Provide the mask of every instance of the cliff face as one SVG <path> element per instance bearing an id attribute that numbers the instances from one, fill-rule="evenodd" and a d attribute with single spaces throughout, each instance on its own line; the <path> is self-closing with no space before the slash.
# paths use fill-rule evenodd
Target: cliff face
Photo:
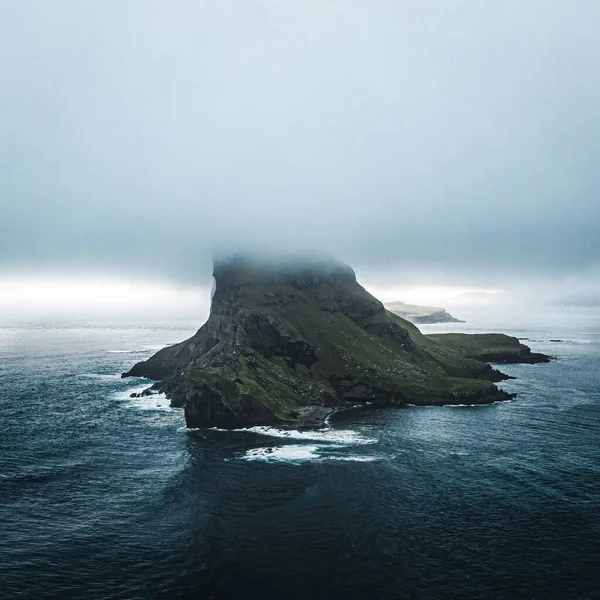
<path id="1" fill-rule="evenodd" d="M 153 388 L 166 392 L 174 406 L 183 406 L 188 427 L 241 427 L 264 424 L 320 425 L 326 416 L 334 411 L 360 403 L 370 402 L 381 405 L 464 403 L 490 402 L 510 397 L 491 383 L 506 377 L 477 358 L 494 361 L 493 352 L 500 348 L 504 359 L 516 362 L 537 362 L 548 359 L 542 355 L 534 355 L 515 338 L 499 335 L 492 340 L 479 336 L 423 336 L 415 326 L 386 310 L 382 304 L 359 285 L 351 268 L 335 261 L 312 259 L 284 259 L 266 264 L 239 256 L 215 263 L 214 274 L 216 284 L 209 319 L 193 337 L 177 345 L 165 348 L 146 361 L 136 364 L 125 376 L 146 377 L 157 381 Z"/>

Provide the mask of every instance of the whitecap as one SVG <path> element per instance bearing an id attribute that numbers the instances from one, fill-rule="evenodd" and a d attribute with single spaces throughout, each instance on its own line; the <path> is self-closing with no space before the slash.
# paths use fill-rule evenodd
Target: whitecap
<path id="1" fill-rule="evenodd" d="M 112 395 L 114 399 L 122 401 L 128 401 L 132 399 L 130 394 L 137 394 L 141 393 L 149 388 L 151 386 L 148 384 L 144 385 L 131 387 L 115 392 Z"/>
<path id="2" fill-rule="evenodd" d="M 486 403 L 482 403 L 462 404 L 450 404 L 442 405 L 451 408 L 459 408 L 468 407 L 466 408 L 481 407 L 489 406 L 492 404 L 502 403 L 506 401 L 502 400 L 499 400 L 499 401 L 490 402 Z"/>
<path id="3" fill-rule="evenodd" d="M 376 439 L 364 437 L 358 432 L 351 430 L 332 429 L 328 428 L 313 430 L 292 430 L 263 426 L 254 426 L 256 427 L 228 430 L 224 430 L 213 428 L 213 430 L 220 431 L 249 432 L 264 436 L 295 440 L 316 441 L 324 443 L 348 445 L 359 445 L 376 443 Z"/>
<path id="4" fill-rule="evenodd" d="M 140 410 L 166 412 L 180 412 L 184 409 L 171 407 L 170 402 L 164 393 L 154 393 L 149 395 L 136 397 L 131 397 L 132 394 L 139 394 L 149 388 L 147 384 L 144 386 L 132 387 L 125 390 L 113 393 L 113 398 L 124 403 L 130 407 Z"/>
<path id="5" fill-rule="evenodd" d="M 178 428 L 177 431 L 181 433 L 195 432 L 202 431 L 202 428 L 191 428 L 184 425 Z"/>
<path id="6" fill-rule="evenodd" d="M 118 380 L 122 379 L 121 373 L 113 374 L 108 374 L 86 373 L 82 373 L 77 375 L 78 377 L 94 379 L 107 380 Z"/>
<path id="7" fill-rule="evenodd" d="M 327 460 L 331 460 L 353 462 L 373 462 L 381 459 L 376 456 L 368 456 L 352 455 L 341 457 L 335 457 L 331 456 L 326 458 Z"/>
<path id="8" fill-rule="evenodd" d="M 152 394 L 152 395 L 128 399 L 131 406 L 140 410 L 168 412 L 182 412 L 183 409 L 171 407 L 170 403 L 165 394 L 162 393 L 158 394 Z"/>
<path id="9" fill-rule="evenodd" d="M 269 447 L 255 448 L 247 451 L 241 458 L 244 460 L 255 461 L 293 462 L 320 459 L 320 455 L 317 452 L 319 446 L 305 445 L 286 445 L 278 447 Z"/>
<path id="10" fill-rule="evenodd" d="M 350 454 L 346 455 L 332 455 L 326 454 L 327 448 L 319 445 L 292 445 L 264 447 L 256 448 L 247 451 L 240 459 L 250 461 L 281 462 L 297 463 L 310 461 L 315 462 L 337 461 L 350 462 L 372 462 L 378 460 L 377 456 L 354 455 Z"/>

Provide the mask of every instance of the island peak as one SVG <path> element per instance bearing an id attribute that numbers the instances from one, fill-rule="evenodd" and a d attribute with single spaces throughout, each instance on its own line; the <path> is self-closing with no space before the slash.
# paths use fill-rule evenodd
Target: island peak
<path id="1" fill-rule="evenodd" d="M 422 335 L 415 325 L 390 312 L 358 283 L 351 267 L 329 257 L 288 255 L 270 259 L 238 254 L 214 260 L 215 283 L 209 319 L 194 336 L 184 342 L 162 349 L 151 358 L 135 365 L 126 375 L 155 379 L 154 388 L 165 392 L 174 406 L 183 406 L 188 427 L 243 427 L 257 425 L 321 425 L 330 413 L 365 403 L 383 406 L 402 406 L 416 404 L 486 403 L 511 397 L 492 383 L 507 378 L 480 358 L 493 361 L 494 350 L 500 348 L 504 362 L 541 362 L 548 357 L 534 354 L 515 338 L 498 334 L 492 339 L 455 333 L 452 337 Z"/>

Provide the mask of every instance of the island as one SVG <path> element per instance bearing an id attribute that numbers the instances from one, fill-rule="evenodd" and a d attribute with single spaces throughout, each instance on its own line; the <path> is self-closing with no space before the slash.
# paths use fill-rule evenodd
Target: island
<path id="1" fill-rule="evenodd" d="M 400 301 L 396 301 L 385 304 L 386 309 L 411 322 L 417 324 L 430 324 L 454 322 L 466 322 L 452 316 L 445 308 L 407 304 Z"/>
<path id="2" fill-rule="evenodd" d="M 189 340 L 164 348 L 147 360 L 136 364 L 122 377 L 142 377 L 155 381 L 147 393 L 164 392 L 174 407 L 183 407 L 187 427 L 237 428 L 264 425 L 296 427 L 321 426 L 332 413 L 362 405 L 404 407 L 408 405 L 480 404 L 512 398 L 494 384 L 508 378 L 488 363 L 527 363 L 548 362 L 550 357 L 533 352 L 516 338 L 500 334 L 449 334 L 423 335 L 415 325 L 391 312 L 359 284 L 351 267 L 329 258 L 283 256 L 277 259 L 261 259 L 245 255 L 232 255 L 214 262 L 214 286 L 209 319 Z"/>

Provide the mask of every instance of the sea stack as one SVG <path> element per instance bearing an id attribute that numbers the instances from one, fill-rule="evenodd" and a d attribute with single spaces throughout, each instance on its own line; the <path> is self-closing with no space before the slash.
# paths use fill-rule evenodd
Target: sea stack
<path id="1" fill-rule="evenodd" d="M 333 259 L 294 256 L 268 260 L 244 255 L 234 255 L 214 262 L 215 285 L 209 319 L 191 339 L 165 348 L 122 375 L 155 379 L 154 389 L 165 392 L 174 406 L 184 407 L 187 427 L 237 428 L 258 425 L 319 426 L 333 412 L 368 403 L 378 406 L 404 406 L 408 404 L 442 404 L 487 403 L 511 397 L 492 383 L 507 378 L 487 362 L 547 362 L 550 357 L 532 352 L 515 338 L 499 334 L 479 335 L 455 334 L 424 336 L 414 325 L 391 312 L 357 283 L 353 269 Z"/>

